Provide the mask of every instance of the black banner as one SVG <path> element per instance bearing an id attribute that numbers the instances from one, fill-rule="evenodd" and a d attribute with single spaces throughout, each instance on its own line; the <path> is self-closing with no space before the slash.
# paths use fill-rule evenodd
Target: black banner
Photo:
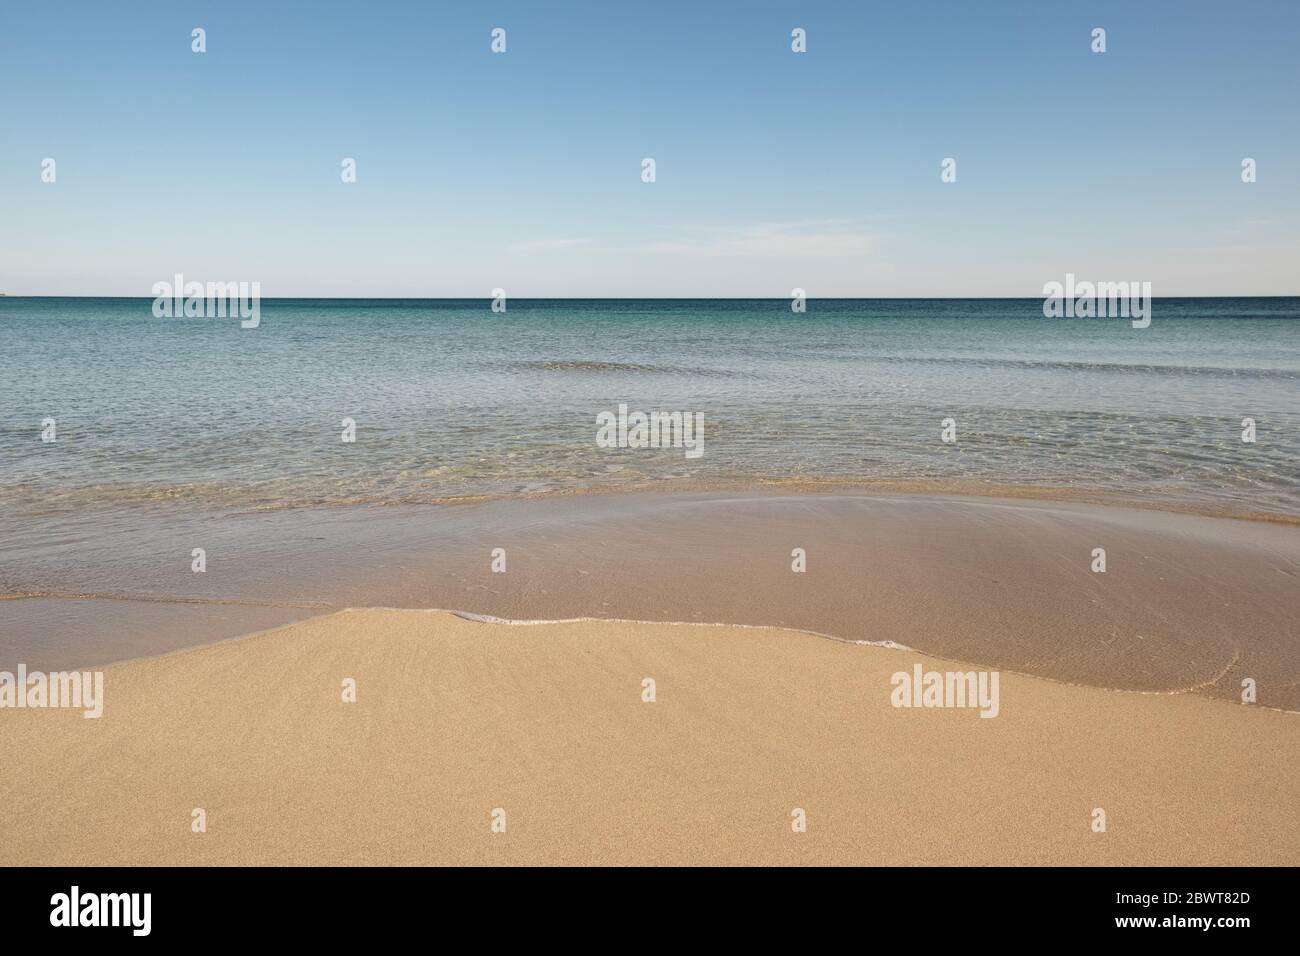
<path id="1" fill-rule="evenodd" d="M 22 939 L 53 943 L 75 936 L 76 942 L 214 942 L 281 939 L 298 943 L 405 937 L 438 928 L 534 926 L 540 938 L 604 928 L 626 931 L 629 940 L 689 921 L 736 939 L 806 926 L 872 935 L 895 931 L 921 934 L 927 942 L 1109 938 L 1151 943 L 1199 938 L 1226 945 L 1276 935 L 1294 926 L 1294 870 L 1229 868 L 965 869 L 841 869 L 816 872 L 761 869 L 564 871 L 541 873 L 533 870 L 329 869 L 30 868 L 1 870 L 0 912 L 7 942 Z"/>

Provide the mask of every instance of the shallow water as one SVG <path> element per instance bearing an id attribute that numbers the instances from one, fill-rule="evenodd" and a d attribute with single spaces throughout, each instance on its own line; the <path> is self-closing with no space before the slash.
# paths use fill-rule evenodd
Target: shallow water
<path id="1" fill-rule="evenodd" d="M 36 517 L 124 507 L 144 521 L 161 502 L 196 510 L 433 500 L 680 481 L 744 481 L 767 478 L 970 481 L 1100 490 L 1244 512 L 1300 513 L 1300 298 L 1156 299 L 1151 327 L 1134 330 L 1124 319 L 1044 319 L 1040 300 L 814 300 L 797 316 L 785 300 L 511 301 L 505 314 L 492 313 L 486 300 L 266 300 L 258 329 L 242 330 L 237 319 L 157 319 L 147 299 L 0 298 L 0 519 L 12 546 Z M 689 460 L 680 449 L 605 449 L 596 445 L 596 415 L 622 403 L 634 410 L 700 412 L 705 423 L 703 456 Z M 955 444 L 940 442 L 941 420 L 951 417 L 958 431 Z M 1258 422 L 1258 442 L 1240 441 L 1245 416 Z M 343 418 L 356 420 L 356 443 L 340 441 Z M 57 421 L 57 442 L 40 441 L 45 418 Z"/>

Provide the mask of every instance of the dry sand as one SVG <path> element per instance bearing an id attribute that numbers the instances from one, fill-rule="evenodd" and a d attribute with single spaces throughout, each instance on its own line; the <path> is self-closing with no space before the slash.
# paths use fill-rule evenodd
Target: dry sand
<path id="1" fill-rule="evenodd" d="M 1103 690 L 1002 673 L 999 717 L 982 720 L 975 710 L 895 709 L 890 702 L 890 676 L 919 662 L 938 671 L 955 666 L 911 652 L 764 628 L 596 622 L 513 625 L 468 621 L 440 611 L 349 610 L 246 638 L 107 668 L 103 717 L 92 721 L 73 711 L 0 710 L 0 863 L 7 864 L 555 864 L 1298 864 L 1300 852 L 1300 716 L 1202 697 Z M 207 833 L 191 833 L 191 811 L 206 810 Z M 806 810 L 807 833 L 792 832 L 791 810 Z M 506 833 L 491 832 L 492 809 L 505 809 Z M 356 679 L 358 701 L 342 702 L 341 682 Z M 644 677 L 656 680 L 657 701 L 641 701 Z M 1091 830 L 1094 807 L 1107 813 L 1106 833 Z"/>

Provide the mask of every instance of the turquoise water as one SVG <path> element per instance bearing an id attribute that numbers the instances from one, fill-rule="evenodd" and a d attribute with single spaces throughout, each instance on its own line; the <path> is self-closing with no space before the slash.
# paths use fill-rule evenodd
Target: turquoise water
<path id="1" fill-rule="evenodd" d="M 242 330 L 237 319 L 157 319 L 148 299 L 0 298 L 0 525 L 16 533 L 35 515 L 125 508 L 241 509 L 354 502 L 434 501 L 457 495 L 501 495 L 668 482 L 743 482 L 761 478 L 924 479 L 1108 491 L 1243 511 L 1300 514 L 1300 298 L 1157 299 L 1150 328 L 1137 330 L 1121 319 L 1045 319 L 1040 300 L 811 300 L 807 314 L 792 314 L 787 300 L 511 301 L 505 314 L 492 313 L 487 300 L 264 300 L 258 329 Z M 704 455 L 691 461 L 678 449 L 602 449 L 595 444 L 595 416 L 622 403 L 644 411 L 701 411 L 705 424 Z M 942 418 L 956 420 L 957 443 L 939 441 Z M 1241 442 L 1242 418 L 1258 422 L 1258 442 Z M 343 417 L 356 420 L 356 442 L 340 442 Z M 45 418 L 57 420 L 57 442 L 40 440 Z"/>

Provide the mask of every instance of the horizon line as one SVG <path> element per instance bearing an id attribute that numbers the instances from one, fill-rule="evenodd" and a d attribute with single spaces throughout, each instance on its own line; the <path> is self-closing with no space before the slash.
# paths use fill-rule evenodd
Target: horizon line
<path id="1" fill-rule="evenodd" d="M 791 300 L 789 296 L 544 296 L 510 295 L 507 301 L 762 301 L 785 302 Z M 1034 295 L 850 296 L 806 296 L 806 301 L 939 301 L 1006 300 L 1043 301 L 1044 295 Z M 277 295 L 258 297 L 262 301 L 291 300 L 297 299 L 347 301 L 493 301 L 493 295 L 458 296 L 324 295 Z M 38 294 L 17 294 L 0 292 L 0 298 L 19 299 L 53 298 L 72 299 L 115 299 L 152 301 L 157 295 L 119 295 L 46 293 Z M 1300 292 L 1263 294 L 1174 294 L 1152 295 L 1151 299 L 1273 299 L 1300 298 Z"/>

